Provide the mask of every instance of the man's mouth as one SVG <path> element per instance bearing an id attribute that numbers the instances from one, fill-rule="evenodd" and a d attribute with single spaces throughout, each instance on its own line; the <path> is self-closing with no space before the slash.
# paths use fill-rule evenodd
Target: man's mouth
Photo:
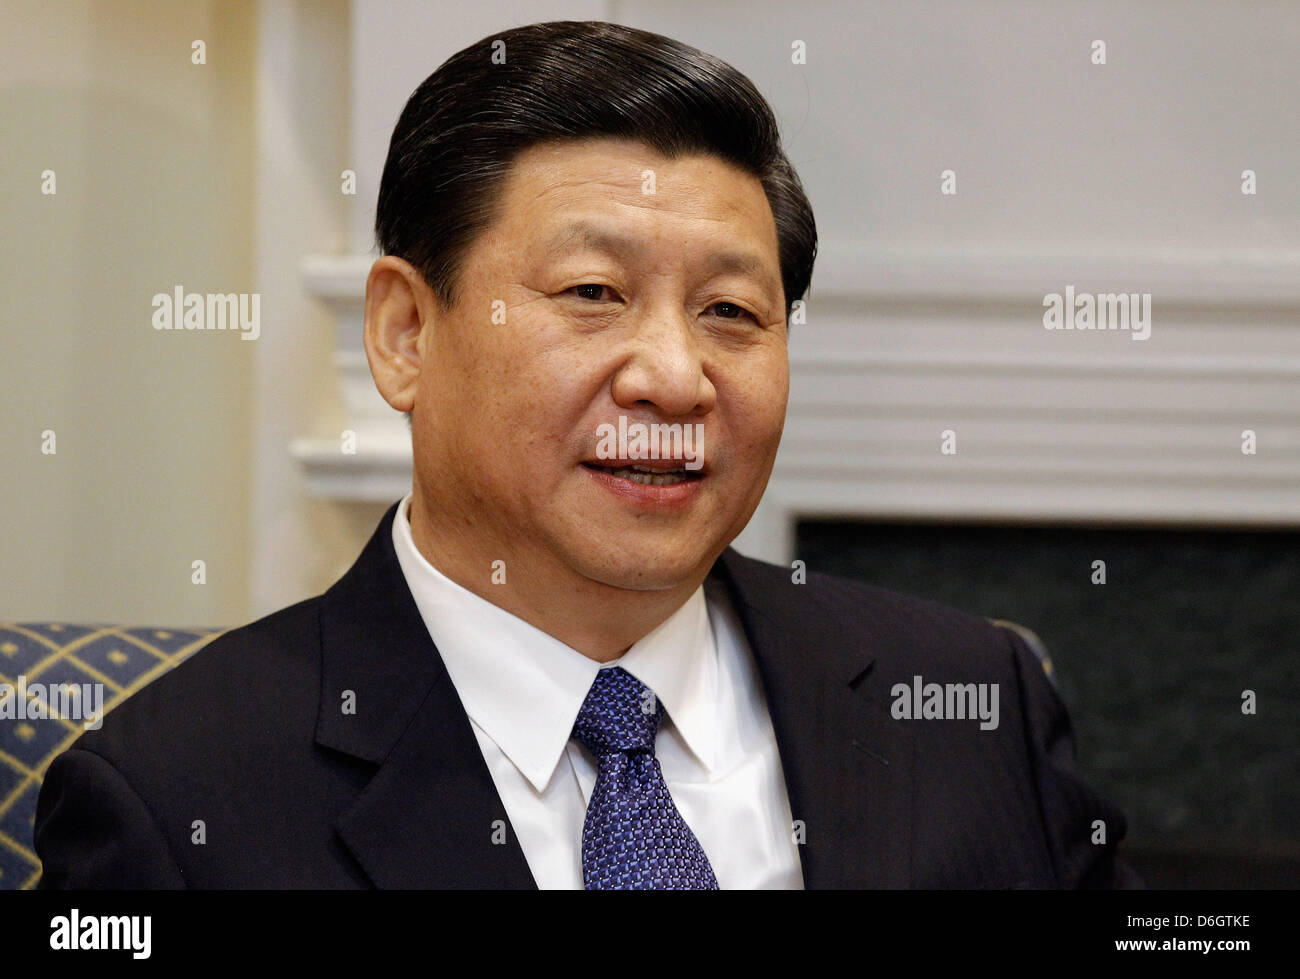
<path id="1" fill-rule="evenodd" d="M 582 465 L 590 469 L 607 473 L 617 478 L 644 485 L 658 486 L 669 485 L 700 479 L 704 474 L 700 470 L 688 470 L 683 466 L 674 464 L 636 463 L 630 462 L 624 465 L 607 466 L 585 461 Z"/>

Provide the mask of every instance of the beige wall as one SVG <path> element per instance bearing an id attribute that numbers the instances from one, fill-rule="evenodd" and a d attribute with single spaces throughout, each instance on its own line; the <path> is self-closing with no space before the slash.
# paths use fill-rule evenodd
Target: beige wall
<path id="1" fill-rule="evenodd" d="M 255 4 L 233 0 L 176 2 L 7 2 L 2 13 L 0 129 L 4 143 L 0 211 L 4 226 L 3 354 L 0 358 L 0 541 L 0 619 L 231 625 L 249 610 L 252 372 L 255 345 L 232 333 L 155 332 L 150 298 L 179 284 L 193 292 L 252 293 L 255 51 Z M 207 42 L 207 65 L 192 65 L 189 51 L 195 38 Z M 41 195 L 40 173 L 56 171 L 57 196 Z M 56 431 L 57 455 L 41 454 L 41 432 Z M 207 584 L 191 584 L 191 561 L 206 561 Z"/>

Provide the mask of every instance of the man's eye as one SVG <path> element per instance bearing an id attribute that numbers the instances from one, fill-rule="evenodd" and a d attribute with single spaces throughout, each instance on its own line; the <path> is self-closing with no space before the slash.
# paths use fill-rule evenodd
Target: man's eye
<path id="1" fill-rule="evenodd" d="M 616 295 L 613 290 L 603 284 L 587 283 L 571 287 L 565 291 L 585 300 L 594 301 L 613 299 Z M 757 323 L 758 317 L 746 308 L 734 303 L 722 301 L 714 304 L 708 308 L 715 311 L 714 315 L 724 319 L 742 319 L 747 317 Z"/>
<path id="2" fill-rule="evenodd" d="M 721 318 L 730 319 L 739 319 L 747 316 L 757 322 L 757 316 L 745 308 L 734 303 L 726 302 L 720 302 L 714 304 L 711 308 L 716 310 L 715 314 Z"/>
<path id="3" fill-rule="evenodd" d="M 592 284 L 582 284 L 571 288 L 567 291 L 577 294 L 581 298 L 591 300 L 599 300 L 604 298 L 602 294 L 607 287 L 601 284 Z"/>

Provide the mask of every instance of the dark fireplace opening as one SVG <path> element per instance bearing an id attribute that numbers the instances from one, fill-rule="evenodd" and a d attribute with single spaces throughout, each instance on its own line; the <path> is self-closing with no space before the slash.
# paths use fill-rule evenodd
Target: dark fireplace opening
<path id="1" fill-rule="evenodd" d="M 1074 726 L 1080 767 L 1093 787 L 1122 806 L 1130 825 L 1122 851 L 1150 887 L 1258 888 L 1298 886 L 1300 876 L 1300 532 L 906 524 L 818 519 L 797 524 L 797 554 L 812 572 L 826 572 L 929 598 L 987 617 L 1013 620 L 1034 630 L 1045 643 Z M 1243 713 L 1243 692 L 1254 691 L 1256 714 Z"/>

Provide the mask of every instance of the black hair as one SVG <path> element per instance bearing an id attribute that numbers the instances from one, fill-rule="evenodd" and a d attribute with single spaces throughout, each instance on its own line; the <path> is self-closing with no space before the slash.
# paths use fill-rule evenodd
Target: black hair
<path id="1" fill-rule="evenodd" d="M 455 305 L 459 267 L 473 239 L 491 224 L 504 181 L 516 156 L 536 144 L 566 140 L 611 137 L 640 140 L 669 158 L 696 153 L 712 154 L 759 178 L 775 220 L 787 319 L 794 301 L 805 296 L 818 244 L 813 212 L 797 175 L 782 150 L 778 128 L 770 106 L 746 76 L 717 57 L 658 34 L 606 22 L 553 21 L 515 28 L 483 39 L 454 54 L 416 88 L 394 128 L 379 190 L 375 229 L 380 252 L 402 257 L 420 272 L 445 310 Z"/>

